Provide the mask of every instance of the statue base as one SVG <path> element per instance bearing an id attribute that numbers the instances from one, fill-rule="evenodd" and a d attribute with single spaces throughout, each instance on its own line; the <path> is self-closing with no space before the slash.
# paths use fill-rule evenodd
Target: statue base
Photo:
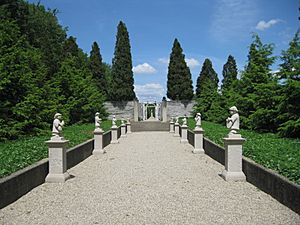
<path id="1" fill-rule="evenodd" d="M 66 172 L 62 174 L 48 174 L 46 177 L 45 182 L 50 183 L 64 183 L 67 179 L 71 178 L 70 174 L 67 172 Z"/>
<path id="2" fill-rule="evenodd" d="M 226 170 L 224 170 L 221 175 L 222 178 L 226 181 L 246 181 L 246 177 L 244 173 L 242 172 L 229 172 Z"/>
<path id="3" fill-rule="evenodd" d="M 197 154 L 205 154 L 205 153 L 204 149 L 194 149 L 192 152 L 192 153 Z"/>

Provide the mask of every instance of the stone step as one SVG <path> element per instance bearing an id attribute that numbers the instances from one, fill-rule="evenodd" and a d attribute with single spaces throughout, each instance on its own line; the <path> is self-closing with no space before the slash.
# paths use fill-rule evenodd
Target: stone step
<path id="1" fill-rule="evenodd" d="M 132 132 L 152 131 L 169 131 L 169 123 L 162 122 L 158 121 L 143 121 L 141 122 L 131 122 L 131 128 Z"/>

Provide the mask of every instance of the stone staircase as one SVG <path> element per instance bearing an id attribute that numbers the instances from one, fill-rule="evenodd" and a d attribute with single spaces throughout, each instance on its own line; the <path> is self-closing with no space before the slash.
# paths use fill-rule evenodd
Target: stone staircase
<path id="1" fill-rule="evenodd" d="M 152 131 L 169 131 L 169 124 L 168 122 L 154 121 L 142 121 L 140 122 L 131 122 L 131 128 L 132 132 Z"/>

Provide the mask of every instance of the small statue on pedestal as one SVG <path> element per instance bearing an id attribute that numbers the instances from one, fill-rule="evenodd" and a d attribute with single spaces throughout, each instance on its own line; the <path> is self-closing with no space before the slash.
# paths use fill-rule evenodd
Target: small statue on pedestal
<path id="1" fill-rule="evenodd" d="M 183 124 L 181 124 L 186 126 L 187 124 L 187 119 L 185 114 L 182 120 Z"/>
<path id="2" fill-rule="evenodd" d="M 231 117 L 228 117 L 226 120 L 226 124 L 227 128 L 231 129 L 230 130 L 229 135 L 236 134 L 238 134 L 239 130 L 240 122 L 239 118 L 238 109 L 237 110 L 236 106 L 231 106 L 233 107 L 229 108 L 229 111 L 231 115 Z"/>
<path id="3" fill-rule="evenodd" d="M 196 127 L 201 127 L 201 113 L 197 113 L 195 117 L 196 125 Z"/>
<path id="4" fill-rule="evenodd" d="M 95 127 L 96 129 L 100 129 L 102 119 L 98 116 L 100 115 L 99 112 L 96 112 L 95 117 Z"/>
<path id="5" fill-rule="evenodd" d="M 116 126 L 116 119 L 115 115 L 113 115 L 112 122 L 112 126 Z"/>
<path id="6" fill-rule="evenodd" d="M 65 124 L 63 120 L 62 119 L 62 115 L 60 113 L 56 113 L 54 116 L 53 126 L 52 131 L 52 139 L 58 138 L 62 138 L 62 128 L 64 125 Z"/>

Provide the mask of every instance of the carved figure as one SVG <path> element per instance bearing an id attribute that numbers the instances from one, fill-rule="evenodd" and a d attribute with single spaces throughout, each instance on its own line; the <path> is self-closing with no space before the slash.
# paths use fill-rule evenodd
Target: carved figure
<path id="1" fill-rule="evenodd" d="M 100 115 L 99 112 L 96 112 L 95 117 L 95 125 L 96 129 L 100 129 L 102 119 L 98 116 Z"/>
<path id="2" fill-rule="evenodd" d="M 53 126 L 52 131 L 52 136 L 55 137 L 61 137 L 62 135 L 62 128 L 64 125 L 65 124 L 63 120 L 62 119 L 62 115 L 60 113 L 56 113 L 54 116 Z"/>
<path id="3" fill-rule="evenodd" d="M 112 126 L 116 126 L 116 119 L 115 115 L 113 115 L 112 122 Z"/>
<path id="4" fill-rule="evenodd" d="M 228 117 L 226 120 L 226 124 L 227 128 L 231 129 L 230 130 L 229 134 L 238 134 L 240 123 L 239 117 L 238 110 L 235 106 L 231 106 L 233 107 L 229 108 L 229 111 L 231 115 L 231 117 Z"/>
<path id="5" fill-rule="evenodd" d="M 187 125 L 187 120 L 186 115 L 185 115 L 182 120 L 183 124 L 183 125 Z"/>
<path id="6" fill-rule="evenodd" d="M 195 117 L 196 125 L 196 127 L 201 127 L 201 113 L 197 113 Z"/>

